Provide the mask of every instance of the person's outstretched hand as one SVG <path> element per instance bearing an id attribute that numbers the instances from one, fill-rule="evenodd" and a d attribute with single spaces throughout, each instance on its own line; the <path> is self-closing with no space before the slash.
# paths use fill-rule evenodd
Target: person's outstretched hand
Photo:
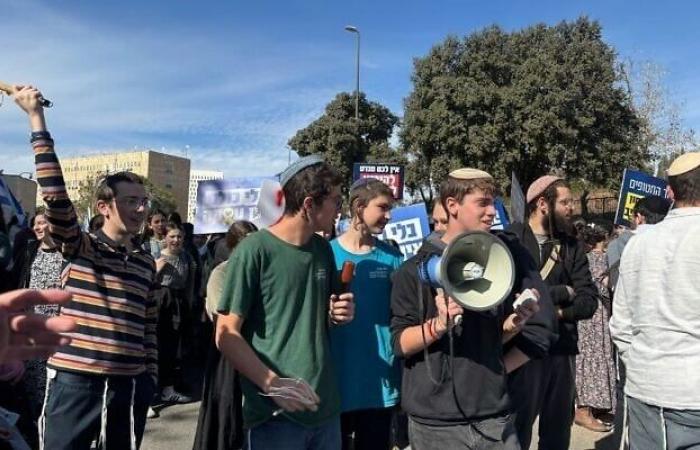
<path id="1" fill-rule="evenodd" d="M 46 125 L 42 103 L 42 96 L 41 92 L 32 86 L 24 86 L 17 85 L 13 86 L 15 91 L 13 96 L 16 104 L 28 115 L 31 130 L 35 132 L 46 131 Z"/>
<path id="2" fill-rule="evenodd" d="M 71 297 L 70 293 L 60 290 L 38 290 L 22 289 L 0 294 L 0 362 L 13 360 L 36 359 L 46 359 L 60 346 L 70 343 L 70 338 L 60 334 L 73 331 L 77 326 L 74 320 L 66 317 L 48 317 L 28 312 L 34 305 L 45 304 L 54 304 L 61 305 L 67 303 Z"/>

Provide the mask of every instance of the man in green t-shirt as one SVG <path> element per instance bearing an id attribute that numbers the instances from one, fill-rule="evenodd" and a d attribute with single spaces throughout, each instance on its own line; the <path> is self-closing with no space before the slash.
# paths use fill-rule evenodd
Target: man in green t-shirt
<path id="1" fill-rule="evenodd" d="M 284 213 L 277 223 L 244 239 L 232 254 L 228 266 L 227 278 L 219 307 L 216 337 L 217 347 L 242 375 L 241 382 L 244 397 L 243 414 L 247 448 L 328 450 L 340 448 L 340 399 L 330 352 L 328 326 L 348 323 L 354 316 L 353 296 L 349 293 L 338 294 L 340 286 L 330 245 L 315 232 L 331 230 L 341 202 L 339 174 L 319 157 L 314 155 L 299 159 L 281 174 L 280 182 L 284 200 Z"/>

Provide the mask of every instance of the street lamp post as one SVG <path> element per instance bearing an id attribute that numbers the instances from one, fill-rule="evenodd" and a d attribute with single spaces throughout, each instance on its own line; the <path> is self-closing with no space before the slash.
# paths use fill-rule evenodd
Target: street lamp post
<path id="1" fill-rule="evenodd" d="M 349 25 L 344 28 L 347 32 L 355 33 L 357 38 L 356 43 L 356 79 L 355 102 L 355 119 L 359 121 L 359 110 L 360 68 L 360 33 L 357 27 Z"/>

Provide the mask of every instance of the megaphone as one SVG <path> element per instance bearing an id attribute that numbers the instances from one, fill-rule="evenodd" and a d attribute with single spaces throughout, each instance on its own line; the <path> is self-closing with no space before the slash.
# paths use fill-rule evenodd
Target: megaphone
<path id="1" fill-rule="evenodd" d="M 475 311 L 484 311 L 496 307 L 510 295 L 515 281 L 515 267 L 512 255 L 503 241 L 491 233 L 480 231 L 470 231 L 458 235 L 447 247 L 441 256 L 433 255 L 418 266 L 420 280 L 436 288 L 441 288 L 463 308 Z"/>
<path id="2" fill-rule="evenodd" d="M 276 180 L 266 179 L 263 180 L 257 205 L 259 216 L 253 221 L 258 228 L 267 228 L 278 222 L 282 217 L 286 204 L 281 184 Z"/>

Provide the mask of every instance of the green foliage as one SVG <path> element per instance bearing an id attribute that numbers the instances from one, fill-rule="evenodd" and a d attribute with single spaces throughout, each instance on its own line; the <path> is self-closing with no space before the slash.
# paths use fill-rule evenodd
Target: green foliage
<path id="1" fill-rule="evenodd" d="M 158 210 L 163 211 L 166 216 L 176 211 L 177 207 L 176 201 L 174 195 L 169 191 L 152 183 L 148 178 L 144 178 L 144 182 L 147 194 L 151 199 L 151 210 Z M 181 210 L 180 214 L 184 214 Z"/>
<path id="2" fill-rule="evenodd" d="M 586 185 L 616 185 L 625 167 L 637 167 L 648 159 L 648 152 L 638 145 L 639 125 L 626 90 L 621 87 L 614 50 L 601 39 L 601 25 L 584 17 L 574 22 L 563 22 L 555 26 L 536 25 L 510 34 L 495 26 L 462 38 L 451 36 L 431 50 L 428 55 L 414 60 L 413 90 L 405 102 L 404 124 L 400 136 L 402 144 L 412 161 L 406 186 L 420 191 L 426 201 L 431 199 L 433 190 L 451 169 L 466 166 L 481 168 L 495 176 L 502 188 L 509 184 L 511 171 L 515 171 L 524 187 L 539 176 L 554 171 L 564 172 L 568 178 Z"/>
<path id="3" fill-rule="evenodd" d="M 389 146 L 388 141 L 399 120 L 389 109 L 375 102 L 369 102 L 363 93 L 360 94 L 359 109 L 359 121 L 355 119 L 355 94 L 340 93 L 326 107 L 324 114 L 305 128 L 300 130 L 289 140 L 288 145 L 301 156 L 312 154 L 320 154 L 342 174 L 347 188 L 351 183 L 353 162 L 368 162 L 405 163 L 405 157 Z"/>

